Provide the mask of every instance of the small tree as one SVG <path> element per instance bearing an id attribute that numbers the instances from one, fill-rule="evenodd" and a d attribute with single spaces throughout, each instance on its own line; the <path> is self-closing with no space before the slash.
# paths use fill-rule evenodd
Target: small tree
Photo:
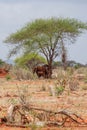
<path id="1" fill-rule="evenodd" d="M 33 53 L 29 54 L 31 53 L 27 54 L 24 54 L 24 55 L 20 57 L 15 59 L 15 62 L 17 66 L 22 66 L 20 67 L 26 68 L 26 67 L 30 69 L 31 69 L 37 65 L 42 63 L 46 63 L 46 62 L 45 58 L 37 54 Z"/>
<path id="2" fill-rule="evenodd" d="M 51 18 L 49 19 L 38 19 L 33 22 L 29 23 L 24 27 L 15 33 L 11 34 L 10 36 L 6 38 L 5 43 L 12 43 L 10 44 L 15 45 L 15 48 L 11 51 L 10 52 L 10 56 L 11 56 L 16 53 L 19 52 L 19 49 L 22 48 L 24 53 L 25 54 L 35 52 L 44 56 L 46 59 L 50 69 L 49 70 L 49 74 L 51 78 L 52 70 L 52 63 L 56 57 L 57 58 L 61 54 L 62 56 L 61 52 L 63 51 L 64 59 L 61 60 L 64 62 L 64 66 L 65 64 L 66 59 L 65 54 L 65 49 L 62 48 L 66 48 L 66 44 L 67 42 L 74 43 L 77 37 L 82 33 L 84 32 L 82 31 L 87 29 L 87 24 L 82 22 L 75 19 L 71 19 L 67 18 L 63 19 L 64 18 Z M 63 59 L 63 56 L 62 57 Z"/>

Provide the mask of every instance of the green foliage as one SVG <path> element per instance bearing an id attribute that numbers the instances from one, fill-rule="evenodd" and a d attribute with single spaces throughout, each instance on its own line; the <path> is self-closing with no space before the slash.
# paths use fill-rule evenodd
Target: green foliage
<path id="1" fill-rule="evenodd" d="M 56 89 L 55 87 L 56 94 L 57 96 L 63 93 L 64 89 L 64 87 L 62 86 L 56 86 Z"/>
<path id="2" fill-rule="evenodd" d="M 53 67 L 57 67 L 62 66 L 62 62 L 56 61 L 53 62 Z"/>
<path id="3" fill-rule="evenodd" d="M 80 68 L 81 67 L 78 63 L 73 67 L 76 69 Z"/>
<path id="4" fill-rule="evenodd" d="M 84 23 L 75 19 L 71 19 L 67 18 L 63 19 L 64 18 L 52 18 L 50 19 L 38 19 L 30 23 L 29 23 L 24 27 L 15 33 L 11 34 L 10 36 L 6 38 L 5 42 L 8 43 L 18 44 L 20 42 L 24 42 L 22 43 L 28 44 L 32 42 L 32 43 L 35 42 L 36 44 L 36 40 L 40 41 L 39 40 L 45 41 L 44 37 L 45 38 L 47 38 L 47 41 L 52 35 L 52 37 L 57 35 L 62 36 L 64 32 L 65 33 L 67 34 L 65 35 L 71 36 L 69 37 L 76 36 L 81 33 L 83 33 L 81 32 L 85 29 L 87 29 L 87 24 Z M 38 38 L 38 39 L 35 37 L 36 35 Z M 61 35 L 58 34 L 62 33 L 61 34 Z M 72 36 L 69 35 L 72 34 Z"/>
<path id="5" fill-rule="evenodd" d="M 6 63 L 4 61 L 0 59 L 0 66 L 1 66 Z"/>
<path id="6" fill-rule="evenodd" d="M 32 67 L 36 64 L 41 63 L 46 63 L 46 62 L 45 58 L 35 53 L 29 53 L 31 54 L 26 54 L 20 57 L 15 59 L 15 62 L 17 66 L 25 67 L 26 69 L 27 65 L 31 67 Z"/>
<path id="7" fill-rule="evenodd" d="M 7 43 L 11 43 L 11 44 L 16 46 L 10 51 L 9 56 L 12 56 L 17 53 L 21 48 L 24 53 L 25 54 L 34 53 L 32 52 L 44 55 L 46 59 L 48 64 L 49 64 L 50 68 L 52 68 L 52 63 L 54 60 L 54 59 L 63 54 L 66 49 L 66 48 L 65 44 L 70 42 L 74 43 L 75 42 L 77 37 L 85 30 L 87 30 L 87 23 L 84 23 L 76 19 L 64 18 L 52 18 L 48 19 L 37 19 L 34 21 L 26 25 L 21 29 L 7 37 L 5 41 L 3 42 Z"/>
<path id="8" fill-rule="evenodd" d="M 7 81 L 11 79 L 11 76 L 10 75 L 6 75 L 6 77 L 5 77 Z"/>

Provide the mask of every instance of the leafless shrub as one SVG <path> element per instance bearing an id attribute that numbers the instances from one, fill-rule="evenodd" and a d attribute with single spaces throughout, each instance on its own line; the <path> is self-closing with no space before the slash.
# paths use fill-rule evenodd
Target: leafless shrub
<path id="1" fill-rule="evenodd" d="M 17 67 L 13 67 L 11 70 L 11 72 L 10 72 L 13 77 L 18 80 L 25 80 L 34 79 L 35 78 L 35 74 L 34 76 L 31 70 L 29 70 Z"/>
<path id="2" fill-rule="evenodd" d="M 59 79 L 57 80 L 64 79 L 66 77 L 67 77 L 68 74 L 67 71 L 63 70 L 63 68 L 61 67 L 56 67 L 58 68 L 54 69 L 53 70 L 52 78 Z"/>
<path id="3" fill-rule="evenodd" d="M 75 91 L 79 89 L 79 85 L 78 81 L 72 78 L 71 78 L 69 82 L 69 88 L 71 91 Z"/>
<path id="4" fill-rule="evenodd" d="M 15 86 L 17 86 L 19 98 L 19 102 L 22 106 L 26 106 L 24 105 L 29 104 L 29 95 L 30 97 L 29 93 L 28 89 L 29 91 L 28 87 L 30 87 L 28 85 L 24 85 L 20 86 L 18 84 Z"/>

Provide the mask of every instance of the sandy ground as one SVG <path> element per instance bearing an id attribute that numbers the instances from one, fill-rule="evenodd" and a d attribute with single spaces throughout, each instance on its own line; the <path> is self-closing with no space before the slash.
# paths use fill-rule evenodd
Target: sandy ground
<path id="1" fill-rule="evenodd" d="M 79 81 L 79 89 L 76 91 L 70 91 L 68 88 L 68 86 L 66 86 L 65 90 L 62 95 L 54 96 L 51 95 L 50 90 L 49 91 L 50 86 L 52 86 L 54 87 L 56 82 L 54 79 L 50 80 L 44 80 L 42 79 L 38 80 L 20 81 L 12 80 L 6 81 L 6 79 L 2 78 L 0 80 L 0 117 L 2 117 L 5 115 L 6 115 L 8 107 L 12 104 L 17 104 L 20 102 L 20 98 L 18 89 L 20 89 L 20 92 L 25 94 L 28 102 L 33 105 L 40 108 L 44 108 L 45 109 L 54 111 L 65 110 L 73 112 L 77 114 L 83 118 L 87 121 L 87 90 L 83 89 L 83 87 L 87 85 L 87 84 L 82 81 Z M 87 130 L 87 127 L 74 127 L 70 126 L 68 127 L 61 128 L 55 127 L 49 127 L 43 128 L 40 130 Z M 27 128 L 7 127 L 3 125 L 1 127 L 0 125 L 0 130 L 32 130 L 34 129 Z M 39 128 L 36 129 L 39 130 Z"/>

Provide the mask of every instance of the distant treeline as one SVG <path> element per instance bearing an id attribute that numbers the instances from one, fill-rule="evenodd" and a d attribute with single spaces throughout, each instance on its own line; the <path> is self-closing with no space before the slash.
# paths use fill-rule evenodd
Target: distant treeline
<path id="1" fill-rule="evenodd" d="M 66 63 L 67 67 L 76 67 L 74 68 L 83 67 L 87 67 L 87 64 L 78 63 L 78 62 L 71 60 L 72 61 L 67 61 Z M 1 58 L 0 61 L 0 67 L 2 67 L 2 66 L 7 64 L 14 65 L 14 61 L 3 61 Z M 54 67 L 52 68 L 59 67 L 63 66 L 63 65 L 61 61 L 54 61 L 52 66 Z"/>
<path id="2" fill-rule="evenodd" d="M 67 61 L 66 63 L 67 67 L 77 67 L 75 68 L 82 67 L 87 67 L 87 64 L 78 63 L 78 62 L 71 60 L 72 61 Z M 52 63 L 54 64 L 53 65 L 54 67 L 63 66 L 62 62 L 60 61 L 56 61 Z"/>

